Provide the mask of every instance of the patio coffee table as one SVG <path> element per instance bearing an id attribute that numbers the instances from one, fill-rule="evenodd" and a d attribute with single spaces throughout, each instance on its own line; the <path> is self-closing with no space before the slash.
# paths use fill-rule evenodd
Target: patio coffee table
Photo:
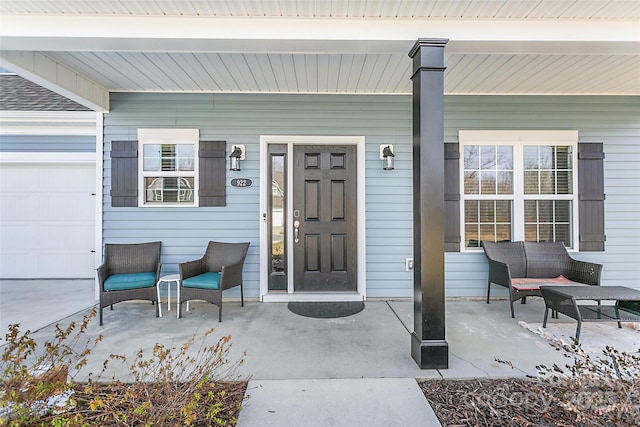
<path id="1" fill-rule="evenodd" d="M 556 311 L 577 320 L 576 343 L 579 339 L 582 322 L 617 322 L 621 329 L 621 321 L 640 322 L 640 313 L 631 309 L 620 306 L 619 301 L 640 301 L 640 290 L 633 289 L 623 286 L 541 286 L 540 289 L 545 302 L 545 310 L 543 327 L 546 327 L 549 310 Z M 598 301 L 597 305 L 582 304 L 578 301 Z M 600 301 L 615 301 L 616 305 L 601 305 Z"/>

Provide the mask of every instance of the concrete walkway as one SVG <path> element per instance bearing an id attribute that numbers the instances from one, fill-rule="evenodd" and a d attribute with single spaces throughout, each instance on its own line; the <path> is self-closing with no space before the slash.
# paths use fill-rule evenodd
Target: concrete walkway
<path id="1" fill-rule="evenodd" d="M 163 318 L 155 318 L 155 307 L 146 302 L 121 303 L 104 312 L 104 327 L 93 319 L 86 337 L 104 336 L 84 373 L 101 371 L 103 361 L 111 352 L 132 356 L 141 348 L 148 355 L 156 342 L 178 347 L 193 335 L 201 335 L 209 328 L 215 328 L 211 341 L 230 334 L 232 346 L 229 355 L 231 361 L 244 360 L 235 372 L 240 378 L 250 379 L 247 393 L 250 397 L 243 407 L 238 422 L 239 427 L 279 425 L 284 426 L 435 426 L 439 424 L 417 384 L 416 379 L 519 377 L 537 374 L 537 364 L 567 363 L 564 356 L 550 347 L 546 340 L 518 326 L 518 320 L 541 322 L 544 306 L 541 300 L 533 298 L 525 305 L 516 305 L 517 319 L 511 319 L 507 300 L 495 301 L 489 305 L 479 300 L 447 300 L 447 338 L 450 348 L 450 368 L 445 370 L 420 370 L 410 356 L 410 332 L 413 328 L 412 302 L 408 300 L 368 300 L 363 311 L 353 316 L 335 319 L 311 319 L 289 312 L 286 304 L 249 302 L 242 309 L 238 301 L 224 301 L 223 323 L 217 323 L 217 307 L 196 301 L 182 319 L 176 319 L 174 309 L 169 313 L 163 303 Z M 81 318 L 77 305 L 64 311 L 65 303 L 72 300 L 62 289 L 69 285 L 69 295 L 78 292 L 73 283 L 50 283 L 52 298 L 31 298 L 24 288 L 14 296 L 15 287 L 0 280 L 0 308 L 3 328 L 9 323 L 30 324 L 37 341 L 51 338 L 53 329 L 48 316 L 64 318 L 62 325 Z M 127 369 L 113 365 L 105 375 L 126 378 Z M 84 302 L 85 309 L 94 304 L 92 286 Z M 8 304 L 22 306 L 25 310 L 6 309 Z M 35 285 L 34 292 L 41 293 L 43 288 Z M 572 322 L 563 318 L 554 321 Z M 25 287 L 33 283 L 22 282 Z"/>
<path id="2" fill-rule="evenodd" d="M 22 331 L 30 330 L 36 331 L 86 309 L 95 303 L 94 292 L 94 280 L 79 279 L 57 280 L 36 279 L 32 280 L 10 280 L 2 279 L 0 283 L 0 336 L 3 342 L 7 331 L 7 326 L 12 323 L 19 323 Z"/>

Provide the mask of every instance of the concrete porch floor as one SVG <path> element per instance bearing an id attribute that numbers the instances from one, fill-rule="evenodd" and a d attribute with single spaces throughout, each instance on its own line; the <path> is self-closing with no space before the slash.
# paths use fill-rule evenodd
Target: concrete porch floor
<path id="1" fill-rule="evenodd" d="M 260 303 L 254 300 L 247 300 L 243 309 L 237 300 L 225 300 L 223 307 L 223 323 L 217 323 L 217 307 L 203 302 L 194 302 L 181 320 L 176 318 L 176 306 L 174 302 L 169 312 L 165 301 L 162 306 L 163 318 L 156 318 L 153 304 L 140 301 L 115 304 L 113 312 L 105 308 L 103 328 L 95 319 L 89 333 L 104 335 L 105 348 L 131 349 L 150 348 L 157 342 L 179 345 L 194 334 L 200 334 L 213 326 L 216 336 L 231 335 L 234 350 L 238 355 L 247 352 L 241 373 L 256 379 L 395 377 L 456 378 L 517 376 L 536 375 L 536 364 L 562 360 L 557 351 L 549 348 L 547 341 L 523 329 L 516 322 L 541 322 L 545 306 L 540 298 L 531 298 L 526 305 L 516 304 L 516 319 L 510 319 L 508 301 L 498 299 L 488 305 L 481 300 L 446 300 L 446 335 L 450 350 L 450 368 L 442 370 L 420 370 L 410 356 L 410 333 L 413 329 L 412 300 L 367 300 L 363 311 L 353 316 L 334 319 L 315 319 L 303 317 L 290 312 L 285 303 Z M 38 337 L 46 338 L 57 321 L 66 326 L 71 320 L 78 320 L 95 302 L 92 280 L 0 280 L 0 321 L 2 345 L 8 324 L 20 322 L 21 330 L 31 329 Z M 495 359 L 510 361 L 513 366 L 497 363 Z M 568 318 L 558 321 L 574 322 Z"/>
<path id="2" fill-rule="evenodd" d="M 516 304 L 516 319 L 511 319 L 507 300 L 496 300 L 488 305 L 483 300 L 447 300 L 446 305 L 446 336 L 450 351 L 450 368 L 441 370 L 420 370 L 410 355 L 410 333 L 413 329 L 412 300 L 368 300 L 363 311 L 353 316 L 335 319 L 314 319 L 299 316 L 289 311 L 286 303 L 261 303 L 249 300 L 242 309 L 238 300 L 225 300 L 223 307 L 223 323 L 217 323 L 217 306 L 196 301 L 182 319 L 176 319 L 175 303 L 168 312 L 166 302 L 162 304 L 163 318 L 155 318 L 155 307 L 147 302 L 130 302 L 115 304 L 113 312 L 105 308 L 103 328 L 94 318 L 88 330 L 88 337 L 103 335 L 104 339 L 97 347 L 85 372 L 99 373 L 104 360 L 112 353 L 132 356 L 141 348 L 149 356 L 155 343 L 178 347 L 193 335 L 201 335 L 209 328 L 215 328 L 209 343 L 224 335 L 231 335 L 230 360 L 245 359 L 236 372 L 243 378 L 251 379 L 248 392 L 251 396 L 241 413 L 238 426 L 274 425 L 439 425 L 425 399 L 421 399 L 414 378 L 491 378 L 536 375 L 538 364 L 568 363 L 563 354 L 550 347 L 547 341 L 519 326 L 518 321 L 541 322 L 545 306 L 540 298 L 531 298 L 526 305 Z M 39 341 L 51 338 L 55 321 L 65 326 L 72 320 L 79 320 L 94 304 L 93 281 L 2 281 L 0 285 L 0 307 L 3 345 L 7 324 L 18 323 L 33 331 L 33 336 Z M 355 395 L 368 397 L 357 405 L 357 422 L 344 416 L 354 411 L 344 404 L 353 404 Z M 107 375 L 125 378 L 127 369 L 113 365 Z M 318 405 L 318 399 L 330 400 L 336 414 L 327 413 L 327 405 Z M 404 406 L 390 399 L 396 392 L 406 397 Z M 552 321 L 573 322 L 568 318 Z M 297 417 L 291 408 L 299 408 Z"/>

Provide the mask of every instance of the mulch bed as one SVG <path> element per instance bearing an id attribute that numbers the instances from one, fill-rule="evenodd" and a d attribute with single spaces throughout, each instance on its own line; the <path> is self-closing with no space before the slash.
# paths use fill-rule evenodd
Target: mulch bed
<path id="1" fill-rule="evenodd" d="M 541 382 L 529 379 L 474 379 L 470 380 L 429 380 L 418 383 L 442 425 L 446 427 L 471 426 L 571 426 L 576 425 L 572 415 L 566 412 L 554 402 Z"/>

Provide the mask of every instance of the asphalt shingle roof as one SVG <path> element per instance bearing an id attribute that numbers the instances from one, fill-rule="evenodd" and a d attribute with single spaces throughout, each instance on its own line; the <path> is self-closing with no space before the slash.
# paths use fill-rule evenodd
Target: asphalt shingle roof
<path id="1" fill-rule="evenodd" d="M 50 90 L 40 86 L 17 75 L 8 74 L 0 75 L 0 110 L 21 111 L 91 111 L 90 109 L 69 99 Z"/>

